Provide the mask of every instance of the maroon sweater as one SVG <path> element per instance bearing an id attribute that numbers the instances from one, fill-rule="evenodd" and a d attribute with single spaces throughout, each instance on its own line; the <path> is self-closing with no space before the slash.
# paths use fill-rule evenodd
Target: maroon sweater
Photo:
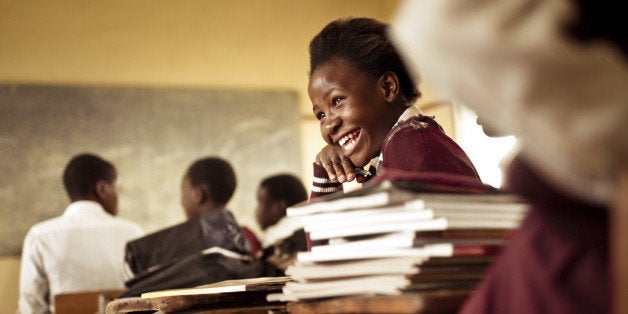
<path id="1" fill-rule="evenodd" d="M 468 176 L 475 179 L 479 182 L 481 181 L 474 166 L 464 151 L 449 137 L 445 134 L 441 126 L 430 117 L 419 115 L 396 124 L 387 135 L 382 146 L 383 169 L 391 169 L 420 172 L 440 172 Z M 342 184 L 337 182 L 331 182 L 325 170 L 321 165 L 314 163 L 314 176 L 313 187 L 310 198 L 318 197 L 340 191 L 342 190 Z"/>
<path id="2" fill-rule="evenodd" d="M 520 227 L 489 271 L 482 283 L 469 297 L 460 312 L 465 314 L 486 313 L 608 313 L 610 300 L 608 260 L 608 213 L 605 207 L 594 205 L 561 193 L 544 181 L 541 176 L 516 158 L 509 167 L 507 184 L 510 190 L 527 198 L 531 205 L 530 211 Z"/>

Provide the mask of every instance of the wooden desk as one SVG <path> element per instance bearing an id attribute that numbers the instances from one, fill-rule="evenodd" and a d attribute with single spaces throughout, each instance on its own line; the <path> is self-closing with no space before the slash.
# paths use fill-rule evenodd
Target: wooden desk
<path id="1" fill-rule="evenodd" d="M 217 314 L 254 313 L 266 314 L 270 311 L 285 312 L 286 304 L 282 302 L 276 302 L 270 303 L 266 301 L 267 292 L 251 291 L 245 292 L 238 292 L 219 294 L 193 295 L 173 296 L 141 299 L 143 298 L 125 298 L 112 301 L 107 306 L 106 313 L 110 314 L 150 312 L 169 313 L 213 313 Z"/>
<path id="2" fill-rule="evenodd" d="M 270 311 L 277 313 L 312 314 L 363 313 L 379 313 L 383 314 L 398 313 L 456 313 L 462 303 L 468 294 L 468 291 L 437 291 L 433 292 L 412 293 L 396 296 L 354 297 L 347 297 L 308 302 L 274 303 L 270 304 L 265 301 L 265 292 L 257 296 L 250 292 L 206 295 L 196 295 L 165 297 L 147 299 L 137 298 L 131 298 L 115 300 L 108 304 L 106 314 L 149 312 L 170 313 L 211 313 L 215 314 L 254 313 L 266 314 Z"/>

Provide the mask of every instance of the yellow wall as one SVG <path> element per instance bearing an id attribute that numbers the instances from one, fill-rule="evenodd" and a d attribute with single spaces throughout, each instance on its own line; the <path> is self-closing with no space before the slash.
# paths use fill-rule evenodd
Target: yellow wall
<path id="1" fill-rule="evenodd" d="M 284 0 L 249 0 L 229 1 L 193 0 L 171 1 L 160 0 L 66 1 L 0 0 L 0 82 L 12 82 L 58 84 L 93 84 L 216 87 L 296 90 L 299 94 L 303 118 L 303 173 L 309 174 L 314 156 L 322 145 L 316 121 L 311 118 L 311 105 L 306 93 L 308 62 L 307 46 L 311 37 L 332 19 L 349 16 L 368 16 L 388 21 L 397 6 L 397 0 L 328 0 L 306 1 Z M 14 312 L 16 303 L 19 257 L 3 257 L 0 261 L 0 313 Z M 451 134 L 451 120 L 447 113 L 439 114 L 444 127 Z M 434 99 L 424 90 L 424 102 Z"/>
<path id="2" fill-rule="evenodd" d="M 19 256 L 0 256 L 0 313 L 13 313 L 17 307 L 19 272 L 19 263 L 20 261 Z"/>

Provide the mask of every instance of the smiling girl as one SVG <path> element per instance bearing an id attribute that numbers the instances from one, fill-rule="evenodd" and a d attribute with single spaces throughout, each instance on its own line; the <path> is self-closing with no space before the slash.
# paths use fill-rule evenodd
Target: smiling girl
<path id="1" fill-rule="evenodd" d="M 332 21 L 310 42 L 310 73 L 308 93 L 313 105 L 313 113 L 320 122 L 321 135 L 327 144 L 316 157 L 311 198 L 336 192 L 342 190 L 342 183 L 358 179 L 361 183 L 365 178 L 358 177 L 355 171 L 370 164 L 370 172 L 380 172 L 384 169 L 394 169 L 419 172 L 440 172 L 468 176 L 481 182 L 476 170 L 469 158 L 459 146 L 445 134 L 436 121 L 425 115 L 412 103 L 421 96 L 417 86 L 406 70 L 400 58 L 387 37 L 387 24 L 368 18 L 351 18 Z"/>

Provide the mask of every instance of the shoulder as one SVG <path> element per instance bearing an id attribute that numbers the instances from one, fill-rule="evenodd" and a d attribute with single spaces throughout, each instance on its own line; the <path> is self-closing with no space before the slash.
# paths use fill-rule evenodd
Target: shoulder
<path id="1" fill-rule="evenodd" d="M 468 175 L 479 179 L 472 163 L 466 154 L 455 141 L 446 134 L 435 120 L 426 116 L 417 116 L 402 122 L 395 126 L 382 146 L 383 167 L 388 168 L 415 171 L 447 172 Z"/>
<path id="2" fill-rule="evenodd" d="M 144 232 L 143 228 L 136 223 L 121 217 L 115 217 L 114 222 L 118 227 L 122 229 L 127 231 L 129 234 L 134 235 L 140 235 L 144 234 Z"/>
<path id="3" fill-rule="evenodd" d="M 436 142 L 453 142 L 453 140 L 444 133 L 441 126 L 432 118 L 427 116 L 419 115 L 397 123 L 391 130 L 386 137 L 382 146 L 382 150 L 386 155 L 386 152 L 394 154 L 403 152 L 405 147 L 415 146 L 421 144 L 430 144 Z"/>
<path id="4" fill-rule="evenodd" d="M 444 134 L 442 127 L 431 117 L 422 115 L 418 115 L 397 123 L 391 130 L 387 136 L 385 141 L 389 141 L 401 134 L 411 134 L 423 132 L 427 130 L 439 132 Z"/>
<path id="5" fill-rule="evenodd" d="M 39 246 L 50 241 L 52 235 L 60 233 L 65 229 L 65 224 L 64 226 L 62 219 L 62 215 L 54 218 L 44 221 L 38 223 L 32 226 L 28 231 L 23 241 L 23 254 L 27 252 L 27 251 L 31 252 L 38 251 Z"/>
<path id="6" fill-rule="evenodd" d="M 220 217 L 224 220 L 237 224 L 237 220 L 235 216 L 229 209 L 224 208 L 217 211 L 220 215 L 219 217 Z"/>
<path id="7" fill-rule="evenodd" d="M 60 229 L 64 226 L 63 220 L 63 216 L 58 216 L 53 218 L 40 222 L 32 226 L 29 230 L 27 235 L 33 237 L 44 235 L 51 232 L 54 232 Z"/>

